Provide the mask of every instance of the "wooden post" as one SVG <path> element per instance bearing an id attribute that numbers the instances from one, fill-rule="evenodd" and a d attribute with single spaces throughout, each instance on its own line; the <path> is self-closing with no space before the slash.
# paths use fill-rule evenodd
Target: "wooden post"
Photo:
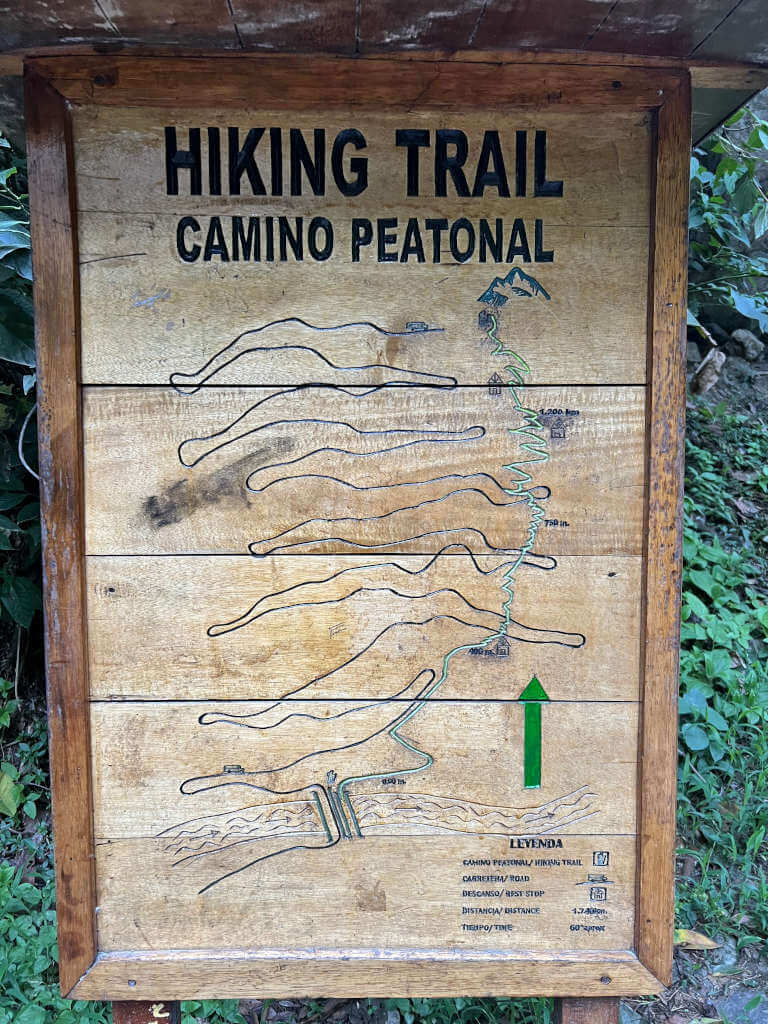
<path id="1" fill-rule="evenodd" d="M 113 1006 L 113 1024 L 180 1024 L 180 1002 L 173 1002 L 114 1001 Z"/>
<path id="2" fill-rule="evenodd" d="M 553 1024 L 618 1024 L 620 999 L 613 997 L 604 997 L 588 998 L 567 998 L 555 999 L 555 1008 Z"/>

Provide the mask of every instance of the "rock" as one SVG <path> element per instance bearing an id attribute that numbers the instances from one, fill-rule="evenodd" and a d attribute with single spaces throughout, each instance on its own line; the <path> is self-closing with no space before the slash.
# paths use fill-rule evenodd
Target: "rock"
<path id="1" fill-rule="evenodd" d="M 745 1024 L 768 1024 L 768 999 L 765 994 L 754 988 L 748 988 L 740 986 L 732 990 L 727 996 L 715 999 L 715 1003 L 718 1014 L 726 1021 L 739 1021 Z M 746 1007 L 762 994 L 762 998 L 758 1005 L 747 1011 Z"/>
<path id="2" fill-rule="evenodd" d="M 747 360 L 753 362 L 760 360 L 764 354 L 765 346 L 751 331 L 744 329 L 739 329 L 732 332 L 731 337 L 732 341 L 738 345 L 740 350 L 738 354 L 741 354 Z"/>
<path id="3" fill-rule="evenodd" d="M 689 339 L 687 342 L 686 353 L 687 362 L 691 362 L 697 365 L 699 364 L 702 358 L 698 344 L 696 342 Z"/>
<path id="4" fill-rule="evenodd" d="M 727 370 L 726 375 L 729 380 L 749 383 L 753 381 L 755 377 L 755 371 L 751 364 L 739 356 L 729 356 L 727 363 Z"/>
<path id="5" fill-rule="evenodd" d="M 693 394 L 702 395 L 708 391 L 716 384 L 726 360 L 726 355 L 720 349 L 712 349 L 696 370 L 690 382 L 690 389 Z"/>
<path id="6" fill-rule="evenodd" d="M 739 956 L 736 940 L 733 937 L 717 935 L 714 939 L 720 943 L 720 947 L 707 955 L 707 965 L 711 970 L 719 966 L 733 966 L 738 962 Z"/>

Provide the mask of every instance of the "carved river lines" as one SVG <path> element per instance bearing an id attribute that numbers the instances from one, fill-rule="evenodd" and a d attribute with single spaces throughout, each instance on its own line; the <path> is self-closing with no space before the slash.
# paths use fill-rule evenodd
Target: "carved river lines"
<path id="1" fill-rule="evenodd" d="M 284 506 L 310 481 L 323 483 L 331 507 L 276 534 L 254 538 L 248 549 L 257 560 L 326 549 L 356 556 L 336 572 L 260 596 L 230 621 L 212 624 L 207 633 L 224 643 L 233 630 L 270 630 L 282 616 L 298 622 L 322 606 L 351 604 L 353 613 L 376 623 L 367 641 L 333 669 L 296 685 L 252 712 L 207 711 L 198 718 L 200 728 L 230 729 L 245 753 L 233 755 L 233 763 L 183 780 L 179 790 L 187 797 L 238 786 L 264 795 L 260 801 L 218 814 L 190 818 L 160 833 L 174 867 L 210 860 L 211 876 L 201 893 L 258 864 L 296 850 L 320 850 L 377 835 L 481 834 L 522 835 L 551 833 L 597 813 L 596 794 L 584 785 L 537 806 L 494 806 L 462 798 L 461 792 L 429 792 L 430 771 L 441 756 L 435 745 L 416 738 L 419 721 L 460 658 L 509 657 L 505 671 L 514 669 L 514 648 L 519 643 L 583 647 L 583 634 L 530 627 L 512 617 L 518 572 L 552 572 L 556 559 L 534 552 L 550 490 L 539 481 L 550 449 L 539 414 L 525 403 L 524 389 L 531 368 L 502 338 L 504 304 L 521 316 L 529 302 L 548 301 L 550 295 L 532 278 L 517 269 L 482 293 L 479 319 L 493 363 L 489 394 L 506 394 L 513 425 L 509 425 L 510 459 L 496 472 L 436 473 L 417 480 L 393 481 L 393 463 L 406 448 L 424 459 L 426 469 L 449 465 L 453 447 L 471 445 L 486 435 L 485 426 L 469 423 L 451 431 L 398 424 L 367 429 L 366 410 L 386 392 L 398 394 L 407 411 L 409 395 L 429 389 L 448 393 L 460 387 L 455 378 L 403 369 L 387 361 L 363 366 L 342 366 L 334 350 L 357 331 L 376 332 L 385 340 L 400 336 L 372 322 L 317 326 L 297 318 L 266 324 L 236 337 L 196 372 L 171 374 L 172 387 L 191 398 L 237 360 L 279 359 L 282 350 L 300 350 L 330 382 L 271 389 L 220 431 L 183 440 L 177 449 L 181 464 L 191 470 L 224 446 L 257 446 L 263 462 L 255 458 L 244 485 L 250 493 L 267 493 Z M 275 750 L 292 751 L 291 734 L 311 737 L 310 748 L 256 770 L 248 769 L 248 737 L 287 735 Z M 435 659 L 410 678 L 399 678 L 394 642 L 426 642 Z M 458 499 L 493 505 L 499 526 L 491 537 L 453 513 Z M 460 592 L 464 573 L 494 584 L 498 607 L 482 607 Z M 382 693 L 371 700 L 327 700 L 340 684 L 351 694 L 361 673 L 377 680 Z M 521 796 L 533 796 L 540 783 L 540 765 L 520 779 Z M 391 498 L 382 513 L 344 516 L 344 511 Z M 406 327 L 423 335 L 426 346 L 443 332 L 418 321 Z M 462 566 L 453 586 L 445 586 L 445 566 Z M 529 735 L 526 704 L 526 757 L 536 758 Z M 386 523 L 396 540 L 382 543 L 381 524 Z M 318 393 L 323 393 L 323 418 L 315 417 Z M 528 692 L 547 697 L 536 678 Z M 480 749 L 476 736 L 463 738 L 467 748 Z M 359 557 L 369 548 L 379 553 L 375 561 Z M 425 540 L 440 547 L 422 555 Z M 513 531 L 519 531 L 518 546 L 508 546 Z M 445 651 L 445 636 L 460 641 Z M 224 869 L 218 856 L 229 850 Z"/>

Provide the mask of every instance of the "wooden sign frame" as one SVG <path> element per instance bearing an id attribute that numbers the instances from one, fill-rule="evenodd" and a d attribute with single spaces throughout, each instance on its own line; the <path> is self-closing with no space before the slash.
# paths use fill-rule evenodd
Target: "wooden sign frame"
<path id="1" fill-rule="evenodd" d="M 569 56 L 557 64 L 489 59 L 459 60 L 409 54 L 406 58 L 193 57 L 56 57 L 31 60 L 26 67 L 27 131 L 34 259 L 47 660 L 61 985 L 70 998 L 135 1000 L 312 994 L 329 996 L 488 995 L 621 996 L 653 993 L 669 981 L 671 972 L 676 778 L 676 704 L 681 546 L 687 220 L 690 99 L 688 73 L 666 67 L 589 64 Z M 342 950 L 321 957 L 243 949 L 103 952 L 99 947 L 95 881 L 85 603 L 82 414 L 79 392 L 79 278 L 70 109 L 77 104 L 138 106 L 299 109 L 340 106 L 446 110 L 459 103 L 465 106 L 525 106 L 537 109 L 600 111 L 607 105 L 651 112 L 655 126 L 648 322 L 647 479 L 643 597 L 642 697 L 635 948 L 602 954 L 541 954 L 523 950 L 500 959 L 469 952 L 447 959 L 349 959 Z"/>

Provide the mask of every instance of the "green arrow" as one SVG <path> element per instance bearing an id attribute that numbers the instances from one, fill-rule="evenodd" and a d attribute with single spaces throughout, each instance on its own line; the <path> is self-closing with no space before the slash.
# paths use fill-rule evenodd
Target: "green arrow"
<path id="1" fill-rule="evenodd" d="M 541 706 L 543 702 L 549 701 L 549 697 L 536 676 L 534 676 L 518 698 L 524 705 L 524 788 L 541 788 L 541 763 L 542 731 Z"/>

